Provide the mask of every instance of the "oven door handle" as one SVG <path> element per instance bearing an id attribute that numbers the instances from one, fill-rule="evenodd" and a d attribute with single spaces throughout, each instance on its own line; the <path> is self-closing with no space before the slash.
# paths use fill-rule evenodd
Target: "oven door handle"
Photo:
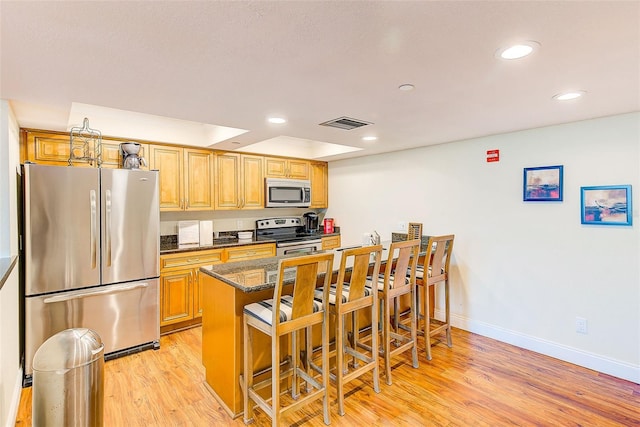
<path id="1" fill-rule="evenodd" d="M 285 242 L 278 242 L 277 245 L 279 247 L 283 247 L 302 246 L 302 245 L 307 246 L 320 244 L 323 242 L 320 240 L 304 240 L 306 241 Z"/>

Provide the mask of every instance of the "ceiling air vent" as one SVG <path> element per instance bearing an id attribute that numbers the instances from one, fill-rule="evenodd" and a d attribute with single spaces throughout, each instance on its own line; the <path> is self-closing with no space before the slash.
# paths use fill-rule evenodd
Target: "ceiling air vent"
<path id="1" fill-rule="evenodd" d="M 340 118 L 327 121 L 319 124 L 323 126 L 333 127 L 346 130 L 350 130 L 372 124 L 372 123 L 367 122 L 360 120 L 347 117 L 340 117 Z"/>

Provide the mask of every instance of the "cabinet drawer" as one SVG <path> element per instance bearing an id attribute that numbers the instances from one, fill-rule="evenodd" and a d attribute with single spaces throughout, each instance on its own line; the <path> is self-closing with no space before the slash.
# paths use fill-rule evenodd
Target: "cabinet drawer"
<path id="1" fill-rule="evenodd" d="M 326 250 L 333 249 L 340 247 L 341 243 L 341 239 L 339 234 L 335 236 L 324 237 L 321 239 L 322 243 L 322 250 Z"/>
<path id="2" fill-rule="evenodd" d="M 275 256 L 275 243 L 270 243 L 268 244 L 263 244 L 243 246 L 235 248 L 226 248 L 227 253 L 226 262 L 229 262 L 262 258 Z"/>
<path id="3" fill-rule="evenodd" d="M 180 269 L 185 267 L 215 264 L 223 262 L 223 249 L 216 249 L 218 250 L 197 251 L 185 253 L 164 255 L 160 257 L 160 265 L 161 271 Z"/>

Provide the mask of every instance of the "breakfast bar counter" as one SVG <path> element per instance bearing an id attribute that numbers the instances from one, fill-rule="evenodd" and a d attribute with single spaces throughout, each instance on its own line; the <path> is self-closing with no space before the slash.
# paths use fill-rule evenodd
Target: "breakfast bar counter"
<path id="1" fill-rule="evenodd" d="M 215 265 L 200 268 L 200 285 L 202 292 L 203 315 L 202 328 L 202 361 L 206 371 L 206 382 L 216 398 L 229 415 L 235 418 L 243 413 L 242 391 L 240 381 L 243 363 L 243 309 L 245 305 L 263 300 L 272 298 L 277 278 L 278 264 L 279 260 L 290 256 L 278 256 L 269 258 Z M 266 369 L 270 366 L 270 338 L 262 334 L 254 334 L 254 372 L 265 371 L 265 376 L 270 374 Z M 343 248 L 331 251 L 335 254 L 332 275 L 337 275 Z M 389 242 L 383 242 L 382 271 L 388 254 Z M 292 293 L 293 280 L 288 285 L 286 275 L 283 294 Z M 318 277 L 320 282 L 324 276 L 321 272 Z"/>

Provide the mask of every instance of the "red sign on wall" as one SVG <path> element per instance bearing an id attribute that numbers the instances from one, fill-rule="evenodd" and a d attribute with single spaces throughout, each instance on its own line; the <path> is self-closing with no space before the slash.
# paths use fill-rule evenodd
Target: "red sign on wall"
<path id="1" fill-rule="evenodd" d="M 498 162 L 499 160 L 499 150 L 495 149 L 497 150 L 487 150 L 486 155 L 486 161 L 489 162 Z"/>

